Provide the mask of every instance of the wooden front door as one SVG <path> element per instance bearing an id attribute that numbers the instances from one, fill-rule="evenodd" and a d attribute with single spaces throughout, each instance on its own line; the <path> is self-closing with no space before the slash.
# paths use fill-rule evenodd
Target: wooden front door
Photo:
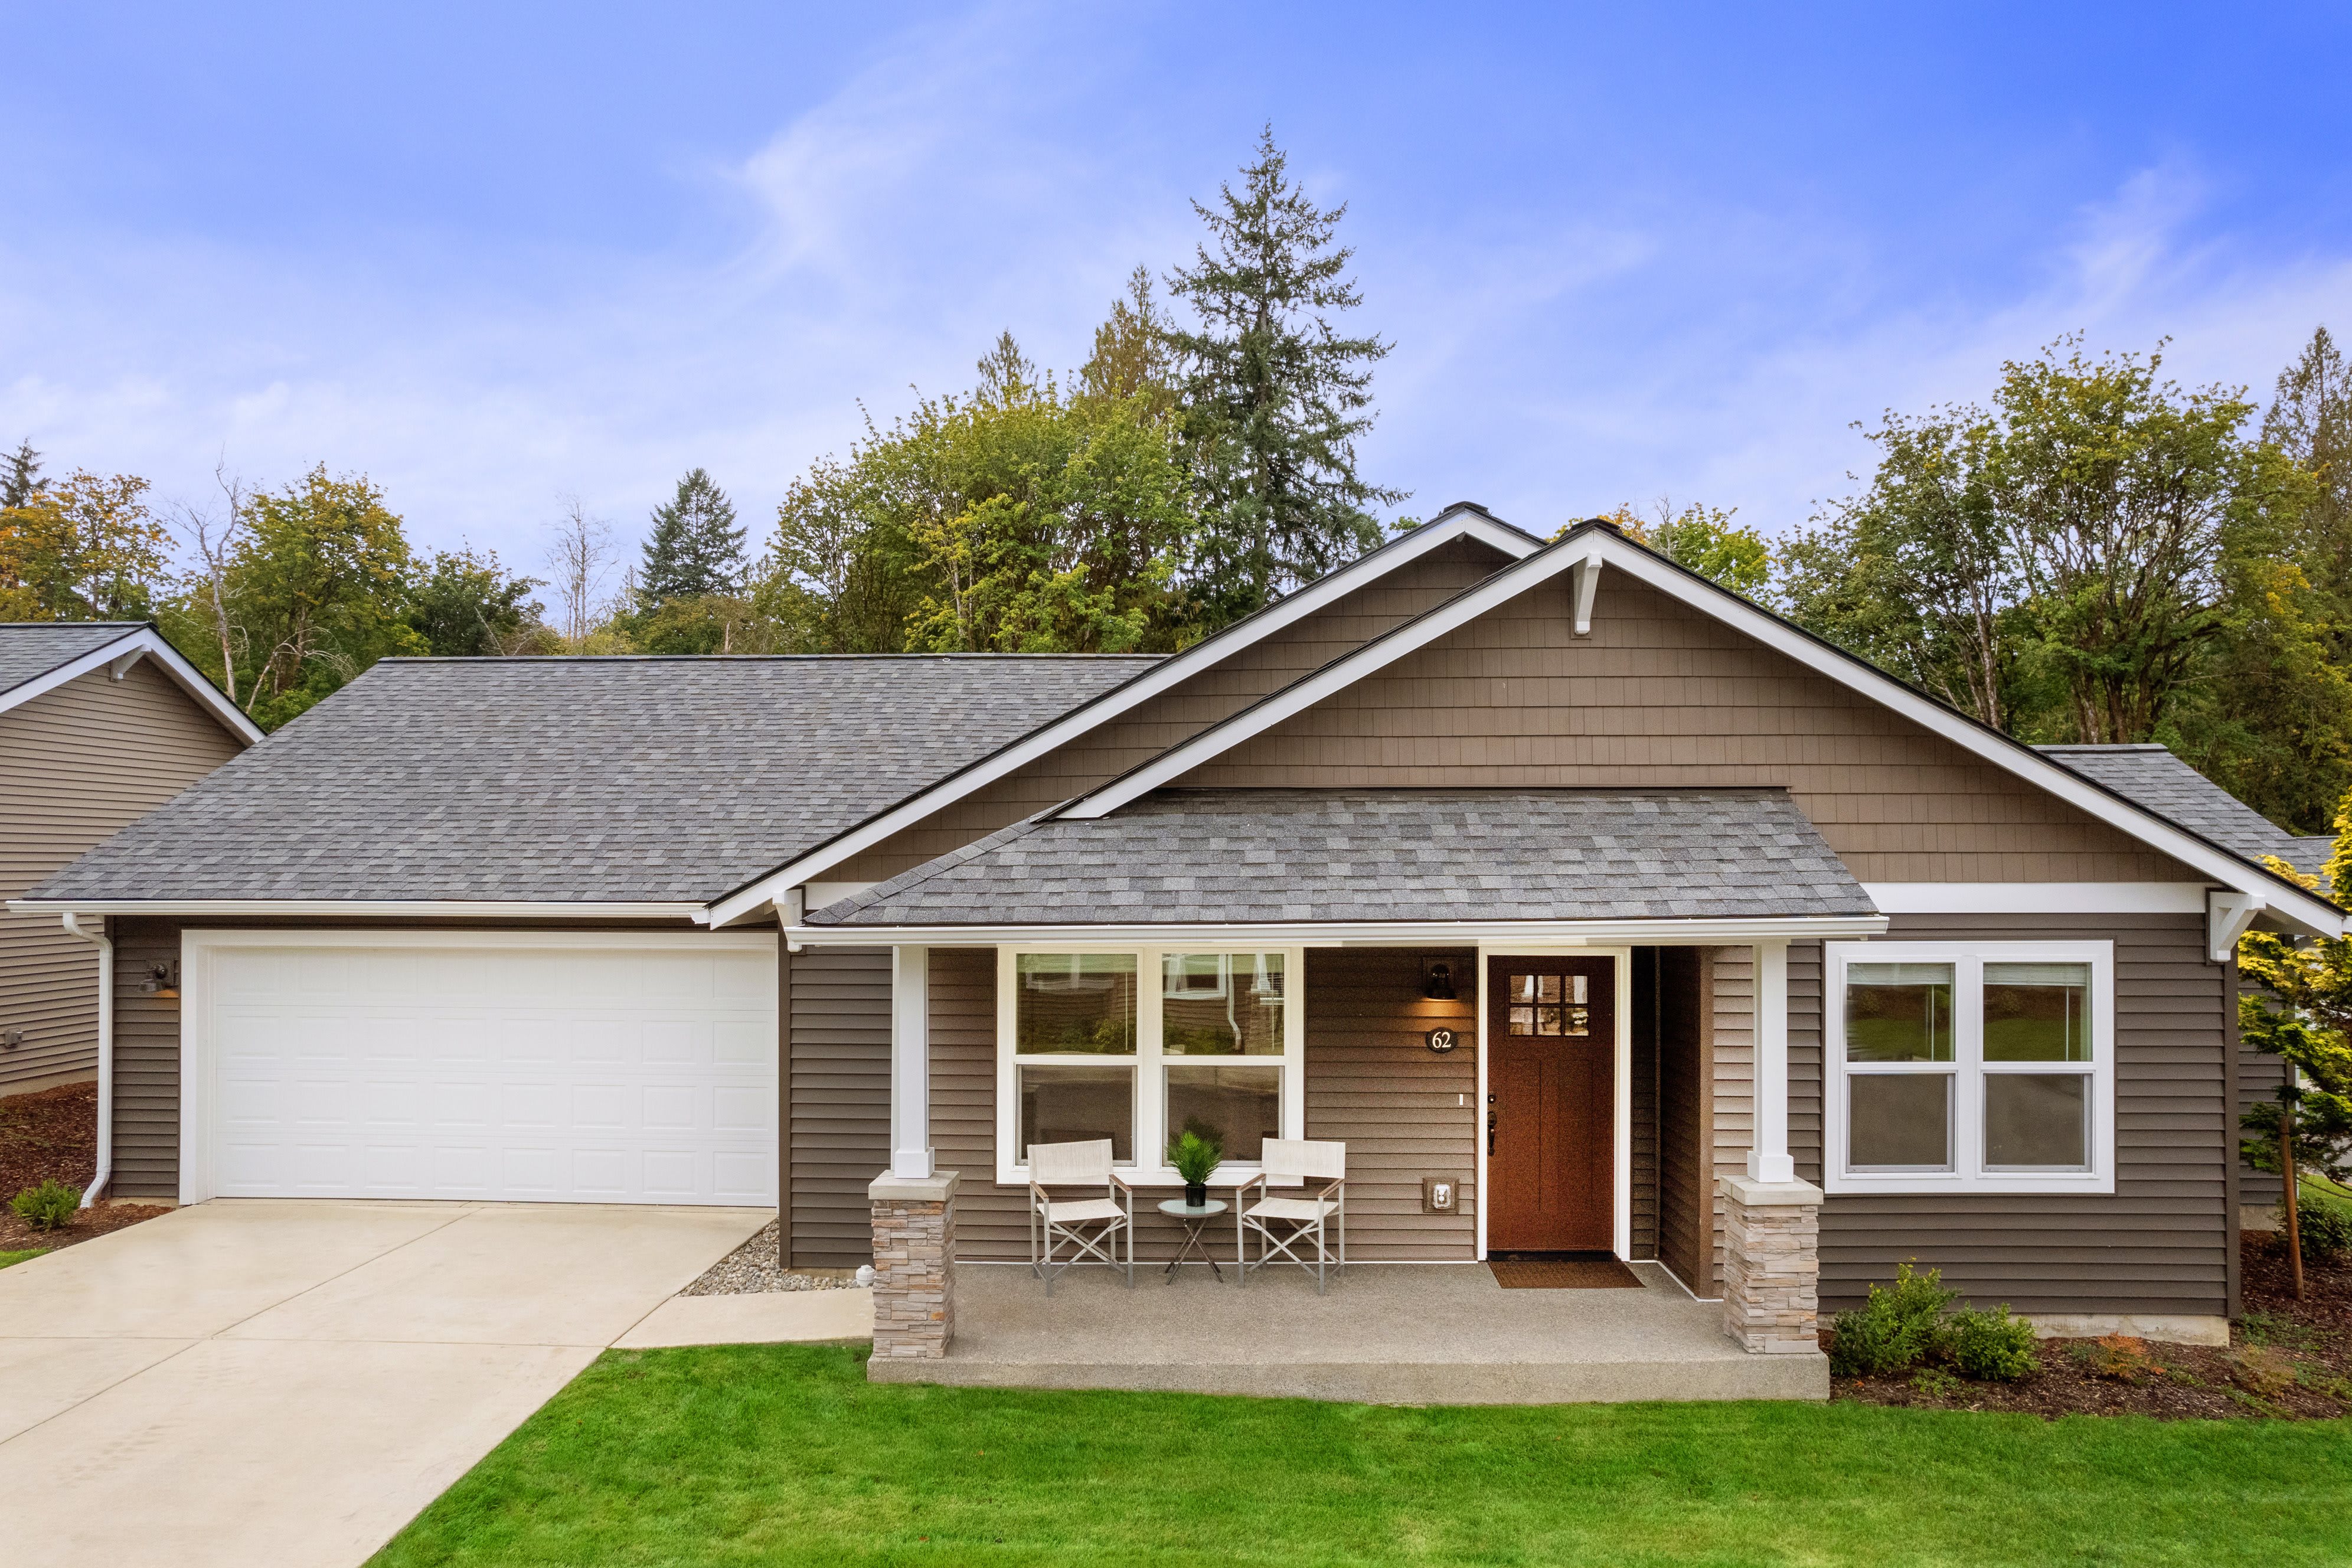
<path id="1" fill-rule="evenodd" d="M 1613 1251 L 1614 961 L 1607 958 L 1539 958 L 1491 956 L 1486 994 L 1488 1069 L 1487 1245 L 1490 1251 Z"/>

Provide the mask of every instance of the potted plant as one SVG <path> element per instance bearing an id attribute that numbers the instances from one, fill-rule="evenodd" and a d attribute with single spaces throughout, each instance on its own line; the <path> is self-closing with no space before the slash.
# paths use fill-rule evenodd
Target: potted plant
<path id="1" fill-rule="evenodd" d="M 1184 1181 L 1184 1200 L 1187 1206 L 1199 1209 L 1207 1204 L 1207 1179 L 1221 1162 L 1222 1151 L 1219 1143 L 1189 1126 L 1168 1149 L 1168 1162 Z"/>

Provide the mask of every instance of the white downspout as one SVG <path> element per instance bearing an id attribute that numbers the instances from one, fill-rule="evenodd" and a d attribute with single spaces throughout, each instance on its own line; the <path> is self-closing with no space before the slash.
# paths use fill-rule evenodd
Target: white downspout
<path id="1" fill-rule="evenodd" d="M 64 929 L 70 934 L 97 944 L 100 958 L 98 1044 L 99 1072 L 97 1118 L 96 1166 L 93 1177 L 82 1194 L 80 1207 L 89 1208 L 110 1178 L 111 1143 L 111 1096 L 113 1079 L 113 945 L 107 936 L 83 929 L 75 912 L 66 911 L 62 917 Z"/>

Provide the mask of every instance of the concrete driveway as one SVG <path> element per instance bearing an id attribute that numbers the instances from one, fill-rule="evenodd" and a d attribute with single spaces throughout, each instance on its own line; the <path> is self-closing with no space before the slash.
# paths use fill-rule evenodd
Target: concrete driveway
<path id="1" fill-rule="evenodd" d="M 0 1558 L 14 1565 L 321 1565 L 359 1563 L 616 1339 L 772 1217 L 771 1211 L 680 1207 L 215 1200 L 0 1272 Z"/>

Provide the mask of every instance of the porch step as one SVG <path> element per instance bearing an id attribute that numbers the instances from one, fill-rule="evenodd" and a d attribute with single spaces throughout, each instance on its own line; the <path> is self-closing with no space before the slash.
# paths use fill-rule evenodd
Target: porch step
<path id="1" fill-rule="evenodd" d="M 1023 1267 L 958 1265 L 954 1338 L 943 1361 L 871 1363 L 870 1379 L 967 1386 L 1171 1391 L 1390 1404 L 1452 1405 L 1828 1398 L 1830 1373 L 1823 1355 L 1750 1355 L 1723 1335 L 1720 1304 L 1696 1301 L 1656 1265 L 1636 1264 L 1643 1289 L 1505 1289 L 1479 1265 L 1357 1265 L 1319 1297 L 1303 1274 L 1265 1272 L 1243 1289 L 1188 1267 L 1172 1284 L 1140 1268 L 1132 1292 L 1103 1269 L 1065 1275 L 1051 1299 Z"/>

